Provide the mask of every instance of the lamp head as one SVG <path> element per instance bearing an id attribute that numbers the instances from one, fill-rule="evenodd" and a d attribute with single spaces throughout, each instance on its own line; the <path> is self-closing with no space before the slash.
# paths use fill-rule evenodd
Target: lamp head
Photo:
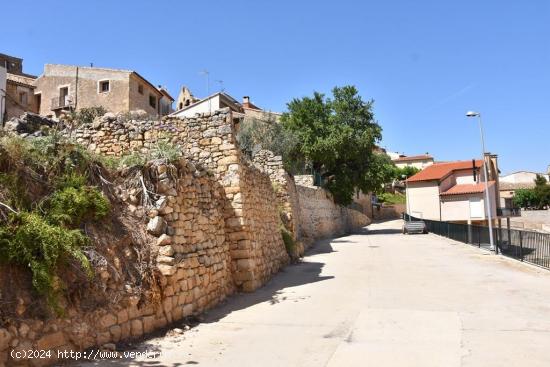
<path id="1" fill-rule="evenodd" d="M 467 117 L 476 117 L 480 116 L 480 113 L 472 111 L 468 111 L 466 114 Z"/>

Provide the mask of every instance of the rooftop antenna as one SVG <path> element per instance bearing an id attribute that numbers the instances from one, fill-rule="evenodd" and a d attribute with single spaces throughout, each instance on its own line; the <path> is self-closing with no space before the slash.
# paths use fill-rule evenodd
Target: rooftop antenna
<path id="1" fill-rule="evenodd" d="M 210 74 L 208 70 L 205 69 L 200 72 L 201 75 L 205 75 L 206 77 L 207 96 L 207 98 L 208 98 L 210 94 L 209 75 Z M 209 97 L 208 102 L 208 104 L 209 112 L 213 112 L 211 110 L 211 100 Z"/>
<path id="2" fill-rule="evenodd" d="M 224 92 L 225 90 L 223 86 L 224 82 L 223 80 L 216 80 L 216 81 L 220 86 L 220 92 Z"/>

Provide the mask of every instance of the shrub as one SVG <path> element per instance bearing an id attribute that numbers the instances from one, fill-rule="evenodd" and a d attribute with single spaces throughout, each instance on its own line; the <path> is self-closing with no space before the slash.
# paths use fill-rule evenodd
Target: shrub
<path id="1" fill-rule="evenodd" d="M 159 141 L 152 149 L 150 155 L 152 159 L 163 159 L 169 162 L 173 162 L 180 158 L 182 154 L 181 151 L 181 147 L 172 143 L 163 141 Z"/>
<path id="2" fill-rule="evenodd" d="M 281 235 L 287 252 L 291 257 L 295 257 L 296 255 L 297 247 L 292 235 L 292 233 L 288 230 L 282 225 L 281 224 L 280 229 Z"/>
<path id="3" fill-rule="evenodd" d="M 389 204 L 405 204 L 406 202 L 406 196 L 398 193 L 393 194 L 391 193 L 382 193 L 378 195 L 379 202 L 383 202 Z"/>
<path id="4" fill-rule="evenodd" d="M 282 156 L 284 165 L 287 170 L 293 173 L 303 173 L 303 169 L 305 162 L 302 157 L 298 157 L 293 154 L 298 143 L 298 139 L 295 133 L 286 129 L 276 120 L 274 115 L 266 113 L 263 119 L 252 117 L 245 117 L 244 121 L 240 124 L 236 138 L 242 151 L 250 157 L 252 157 L 259 151 L 263 149 L 271 151 L 276 155 Z"/>
<path id="5" fill-rule="evenodd" d="M 58 225 L 77 227 L 85 220 L 95 220 L 103 218 L 109 212 L 110 206 L 109 202 L 100 191 L 93 187 L 88 186 L 84 186 L 85 177 L 76 175 L 71 175 L 66 178 L 61 187 L 52 194 L 49 198 L 45 200 L 46 216 L 49 222 Z"/>
<path id="6" fill-rule="evenodd" d="M 57 280 L 56 273 L 61 264 L 71 258 L 79 262 L 88 276 L 92 277 L 92 271 L 88 261 L 81 249 L 87 244 L 88 240 L 81 231 L 68 229 L 49 223 L 37 213 L 24 212 L 13 216 L 7 226 L 0 227 L 0 261 L 16 263 L 29 268 L 32 273 L 32 283 L 37 292 L 46 296 L 50 305 L 58 312 L 57 299 L 62 289 L 61 283 Z"/>
<path id="7" fill-rule="evenodd" d="M 90 154 L 83 149 L 53 134 L 42 138 L 24 139 L 17 137 L 4 137 L 0 139 L 0 201 L 8 204 L 15 212 L 0 209 L 0 261 L 18 264 L 30 269 L 32 276 L 32 283 L 37 292 L 46 296 L 50 306 L 60 313 L 57 300 L 63 289 L 64 284 L 57 275 L 63 263 L 72 259 L 79 262 L 87 274 L 91 276 L 90 264 L 81 249 L 88 244 L 88 238 L 78 228 L 84 221 L 100 219 L 110 211 L 110 203 L 100 190 L 88 184 L 95 164 Z"/>
<path id="8" fill-rule="evenodd" d="M 107 110 L 102 106 L 92 107 L 82 108 L 76 112 L 73 112 L 68 118 L 70 125 L 77 126 L 81 124 L 89 124 L 93 123 L 93 122 L 96 117 L 100 117 L 106 114 Z"/>

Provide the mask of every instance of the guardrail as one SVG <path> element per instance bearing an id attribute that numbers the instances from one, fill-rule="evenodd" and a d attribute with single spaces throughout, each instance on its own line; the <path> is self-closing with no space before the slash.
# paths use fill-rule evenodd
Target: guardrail
<path id="1" fill-rule="evenodd" d="M 550 269 L 550 234 L 524 230 L 501 228 L 493 228 L 493 237 L 495 241 L 496 249 L 496 253 L 500 252 L 503 255 L 548 269 Z M 489 229 L 485 226 L 473 225 L 445 222 L 416 218 L 411 216 L 410 219 L 414 221 L 424 221 L 429 232 L 478 247 L 489 249 Z M 406 220 L 410 217 L 404 213 L 404 219 Z"/>
<path id="2" fill-rule="evenodd" d="M 497 208 L 497 216 L 502 217 L 514 217 L 521 216 L 521 209 L 519 208 Z"/>

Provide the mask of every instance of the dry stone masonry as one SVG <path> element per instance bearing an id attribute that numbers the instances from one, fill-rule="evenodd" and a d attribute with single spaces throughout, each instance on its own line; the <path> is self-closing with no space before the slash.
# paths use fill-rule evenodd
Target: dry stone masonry
<path id="1" fill-rule="evenodd" d="M 39 349 L 46 350 L 81 350 L 139 337 L 188 316 L 198 314 L 215 305 L 236 291 L 253 291 L 265 283 L 290 260 L 281 237 L 281 225 L 289 229 L 297 241 L 303 238 L 315 239 L 345 232 L 368 224 L 368 218 L 358 212 L 337 206 L 323 189 L 298 185 L 284 169 L 281 158 L 268 151 L 261 151 L 250 161 L 244 157 L 237 145 L 235 135 L 239 120 L 234 118 L 228 109 L 186 119 L 166 118 L 160 121 L 148 121 L 138 114 L 106 115 L 67 133 L 94 152 L 105 155 L 120 156 L 138 151 L 142 153 L 150 152 L 161 142 L 169 142 L 181 148 L 182 158 L 177 163 L 168 163 L 164 160 L 153 161 L 145 168 L 152 187 L 145 190 L 118 185 L 115 192 L 131 214 L 142 221 L 143 229 L 153 238 L 151 247 L 158 275 L 158 288 L 154 296 L 144 300 L 129 294 L 113 304 L 86 311 L 71 308 L 65 316 L 46 320 L 25 319 L 11 320 L 0 328 L 0 366 L 16 364 L 9 354 L 11 350 Z M 55 359 L 47 360 L 30 359 L 16 362 L 21 366 L 53 363 Z M 101 278 L 107 288 L 115 287 L 107 275 Z"/>

